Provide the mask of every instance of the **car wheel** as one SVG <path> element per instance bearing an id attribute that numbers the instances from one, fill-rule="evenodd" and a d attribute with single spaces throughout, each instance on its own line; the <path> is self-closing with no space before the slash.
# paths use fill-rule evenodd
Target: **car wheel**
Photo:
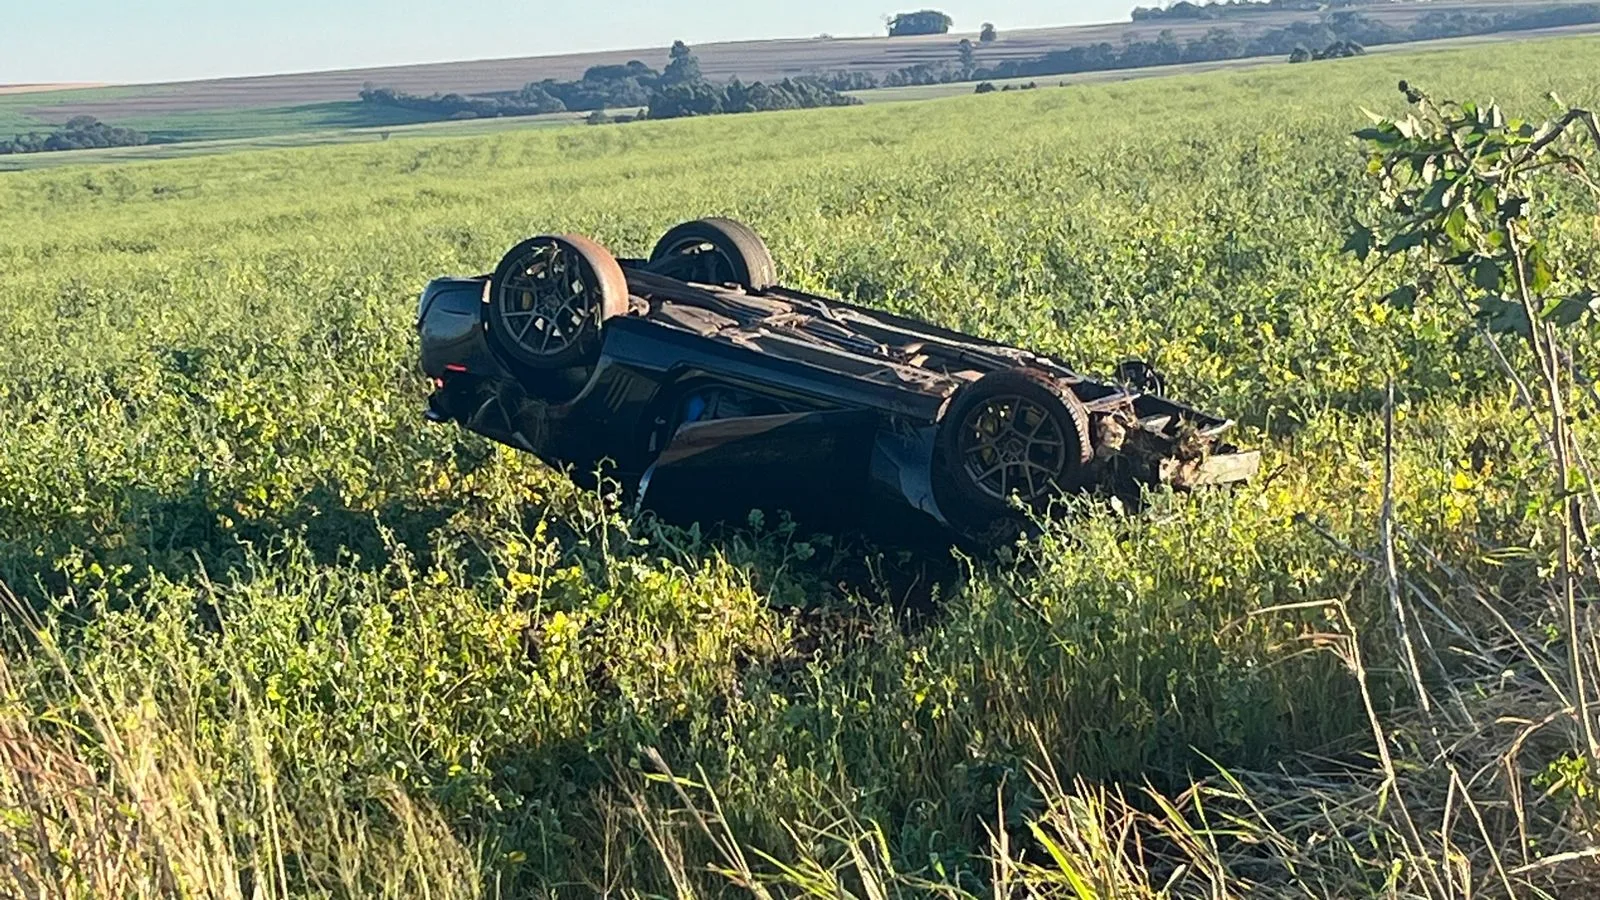
<path id="1" fill-rule="evenodd" d="M 764 291 L 776 285 L 776 268 L 770 252 L 762 238 L 750 227 L 735 220 L 724 218 L 708 218 L 681 224 L 668 231 L 656 245 L 650 257 L 650 270 L 669 277 L 705 284 L 736 284 L 752 292 Z"/>
<path id="2" fill-rule="evenodd" d="M 579 235 L 533 237 L 520 243 L 504 256 L 492 277 L 487 318 L 489 333 L 512 359 L 538 370 L 557 370 L 592 363 L 598 354 L 600 334 L 604 320 L 627 313 L 629 298 L 625 277 L 616 259 L 599 243 Z"/>
<path id="3" fill-rule="evenodd" d="M 1069 387 L 1037 370 L 1018 368 L 989 373 L 961 390 L 956 396 L 943 421 L 939 435 L 940 481 L 947 486 L 957 514 L 965 518 L 992 518 L 1009 513 L 1015 496 L 1028 508 L 1041 509 L 1062 492 L 1078 487 L 1083 467 L 1093 459 L 1089 412 Z"/>

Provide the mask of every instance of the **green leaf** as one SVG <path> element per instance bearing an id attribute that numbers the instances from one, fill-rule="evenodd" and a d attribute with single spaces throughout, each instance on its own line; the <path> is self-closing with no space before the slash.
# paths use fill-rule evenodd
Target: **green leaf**
<path id="1" fill-rule="evenodd" d="M 1418 293 L 1417 289 L 1411 285 L 1403 285 L 1383 297 L 1384 302 L 1397 308 L 1408 311 L 1414 309 Z"/>
<path id="2" fill-rule="evenodd" d="M 1536 295 L 1545 293 L 1551 286 L 1554 280 L 1554 276 L 1541 243 L 1535 242 L 1527 249 L 1527 258 L 1529 273 L 1529 290 Z"/>
<path id="3" fill-rule="evenodd" d="M 1479 257 L 1472 267 L 1472 281 L 1474 285 L 1486 291 L 1498 291 L 1502 281 L 1502 273 L 1499 266 L 1493 260 Z"/>
<path id="4" fill-rule="evenodd" d="M 1466 238 L 1466 230 L 1468 222 L 1466 207 L 1456 207 L 1445 220 L 1443 227 L 1446 236 L 1451 241 L 1452 247 L 1458 251 L 1466 251 L 1470 246 Z"/>
<path id="5" fill-rule="evenodd" d="M 1035 841 L 1046 850 L 1056 865 L 1056 869 L 1065 879 L 1076 897 L 1080 900 L 1097 900 L 1099 894 L 1082 875 L 1067 852 L 1036 823 L 1029 822 L 1029 828 Z"/>
<path id="6" fill-rule="evenodd" d="M 1554 279 L 1554 274 L 1546 262 L 1542 258 L 1535 261 L 1532 266 L 1530 282 L 1530 289 L 1535 294 L 1543 294 L 1552 286 Z"/>
<path id="7" fill-rule="evenodd" d="M 1531 335 L 1531 324 L 1528 319 L 1526 311 L 1520 303 L 1507 300 L 1502 297 L 1485 297 L 1480 302 L 1476 316 L 1491 332 L 1499 334 L 1517 334 L 1525 337 Z"/>
<path id="8" fill-rule="evenodd" d="M 1340 252 L 1353 252 L 1357 258 L 1364 262 L 1369 258 L 1375 241 L 1375 236 L 1372 230 L 1363 224 L 1357 223 L 1354 230 L 1347 239 Z"/>
<path id="9" fill-rule="evenodd" d="M 1562 327 L 1574 325 L 1585 317 L 1600 314 L 1600 297 L 1587 290 L 1554 301 L 1546 306 L 1541 314 L 1544 319 Z"/>
<path id="10" fill-rule="evenodd" d="M 1427 235 L 1418 229 L 1396 235 L 1385 245 L 1384 252 L 1388 254 L 1396 254 L 1423 245 L 1426 241 Z"/>
<path id="11" fill-rule="evenodd" d="M 1447 196 L 1454 185 L 1451 181 L 1443 180 L 1434 181 L 1422 199 L 1421 204 L 1422 212 L 1436 212 L 1442 210 L 1448 203 Z"/>

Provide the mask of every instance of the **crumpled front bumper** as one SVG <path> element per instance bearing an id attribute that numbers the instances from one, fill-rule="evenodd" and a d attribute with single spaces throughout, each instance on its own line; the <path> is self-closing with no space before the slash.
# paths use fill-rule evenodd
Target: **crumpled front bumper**
<path id="1" fill-rule="evenodd" d="M 1222 441 L 1220 435 L 1230 427 L 1230 423 L 1203 431 L 1172 424 L 1159 418 L 1138 419 L 1126 413 L 1111 413 L 1098 418 L 1095 423 L 1095 458 L 1090 467 L 1093 478 L 1103 483 L 1132 482 L 1152 486 L 1169 486 L 1180 491 L 1248 482 L 1259 475 L 1261 464 L 1260 451 L 1242 451 Z"/>
<path id="2" fill-rule="evenodd" d="M 1259 451 L 1230 450 L 1199 459 L 1182 460 L 1174 459 L 1161 460 L 1158 466 L 1158 479 L 1160 483 L 1182 490 L 1247 482 L 1257 478 L 1261 465 L 1261 456 Z"/>

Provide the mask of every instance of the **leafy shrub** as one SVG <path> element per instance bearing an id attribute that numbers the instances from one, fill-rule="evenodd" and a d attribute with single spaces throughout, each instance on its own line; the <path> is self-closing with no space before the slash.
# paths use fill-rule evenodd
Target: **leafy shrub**
<path id="1" fill-rule="evenodd" d="M 388 88 L 364 87 L 359 98 L 366 103 L 424 112 L 444 118 L 466 118 L 539 115 L 562 112 L 567 109 L 564 103 L 536 84 L 531 84 L 512 96 L 468 96 L 455 93 L 426 96 L 414 95 Z"/>
<path id="2" fill-rule="evenodd" d="M 953 26 L 954 21 L 948 14 L 932 9 L 914 12 L 897 14 L 888 21 L 888 33 L 890 37 L 924 35 L 947 34 Z"/>
<path id="3" fill-rule="evenodd" d="M 76 116 L 55 131 L 47 134 L 33 133 L 17 135 L 14 139 L 0 141 L 0 155 L 143 145 L 148 142 L 148 136 L 136 130 L 108 125 L 91 116 Z"/>
<path id="4" fill-rule="evenodd" d="M 827 72 L 817 72 L 804 76 L 805 80 L 815 81 L 839 92 L 860 91 L 874 89 L 882 86 L 879 77 L 871 71 L 863 70 L 839 70 Z"/>

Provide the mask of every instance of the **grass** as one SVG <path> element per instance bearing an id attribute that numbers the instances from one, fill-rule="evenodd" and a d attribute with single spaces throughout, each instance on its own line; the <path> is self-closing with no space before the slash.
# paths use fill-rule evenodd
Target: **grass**
<path id="1" fill-rule="evenodd" d="M 37 130 L 48 130 L 52 124 L 60 124 L 45 112 L 51 107 L 73 103 L 103 101 L 143 95 L 144 89 L 107 87 L 103 88 L 80 88 L 0 95 L 0 134 L 9 139 L 14 134 Z"/>
<path id="2" fill-rule="evenodd" d="M 1591 38 L 930 102 L 571 130 L 523 130 L 18 173 L 0 179 L 0 406 L 0 579 L 14 596 L 0 638 L 0 801 L 0 893 L 101 896 L 454 896 L 974 896 L 1465 895 L 1464 884 L 1580 896 L 1595 884 L 1592 775 L 1571 737 L 1565 639 L 1546 607 L 1549 558 L 1536 446 L 1489 356 L 1449 310 L 1386 307 L 1339 245 L 1372 198 L 1351 132 L 1373 110 L 1398 112 L 1397 79 L 1537 112 L 1552 88 L 1572 103 L 1600 103 Z M 1137 516 L 1085 502 L 1032 546 L 1001 557 L 932 565 L 937 601 L 909 612 L 903 596 L 918 559 L 788 527 L 774 510 L 717 534 L 665 528 L 515 453 L 424 423 L 412 321 L 416 291 L 434 274 L 483 271 L 524 234 L 579 230 L 635 255 L 674 222 L 712 212 L 746 218 L 770 238 L 784 281 L 1053 352 L 1098 372 L 1131 355 L 1155 359 L 1183 398 L 1241 419 L 1240 443 L 1263 448 L 1269 478 L 1235 493 L 1156 498 Z M 1398 384 L 1393 487 L 1413 622 L 1429 639 L 1425 681 L 1449 702 L 1424 715 L 1405 678 L 1385 578 L 1370 560 L 1385 491 L 1383 386 Z M 1554 205 L 1564 240 L 1579 255 L 1596 247 L 1592 209 Z"/>
<path id="3" fill-rule="evenodd" d="M 119 123 L 146 133 L 156 142 L 235 140 L 308 132 L 364 128 L 384 128 L 430 121 L 431 117 L 417 112 L 376 106 L 353 100 L 273 108 L 176 113 L 159 116 L 133 116 Z"/>
<path id="4" fill-rule="evenodd" d="M 558 113 L 539 116 L 499 118 L 344 128 L 336 130 L 267 133 L 252 137 L 197 140 L 129 147 L 0 156 L 0 172 L 16 172 L 77 166 L 145 162 L 201 157 L 248 151 L 347 144 L 376 144 L 395 138 L 433 137 L 468 137 L 581 124 L 586 117 L 586 113 Z M 248 125 L 239 126 L 243 131 L 255 130 L 261 123 L 247 118 Z M 227 123 L 230 115 L 219 114 L 218 122 Z M 170 124 L 177 116 L 164 120 Z"/>

